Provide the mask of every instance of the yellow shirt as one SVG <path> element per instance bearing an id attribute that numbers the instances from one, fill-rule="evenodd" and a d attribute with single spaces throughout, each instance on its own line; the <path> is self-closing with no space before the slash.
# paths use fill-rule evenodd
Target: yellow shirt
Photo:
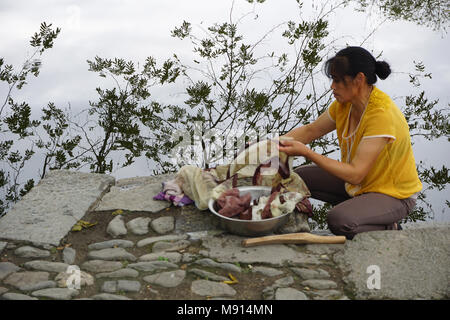
<path id="1" fill-rule="evenodd" d="M 331 104 L 327 111 L 330 119 L 335 122 L 341 151 L 341 161 L 349 164 L 354 157 L 358 146 L 363 139 L 382 137 L 391 138 L 378 157 L 376 162 L 367 175 L 359 185 L 345 184 L 346 190 L 350 197 L 370 192 L 383 193 L 399 199 L 408 198 L 422 189 L 422 184 L 419 179 L 411 144 L 408 124 L 403 114 L 387 94 L 374 87 L 359 123 L 353 133 L 348 132 L 351 103 L 342 104 L 336 101 Z"/>

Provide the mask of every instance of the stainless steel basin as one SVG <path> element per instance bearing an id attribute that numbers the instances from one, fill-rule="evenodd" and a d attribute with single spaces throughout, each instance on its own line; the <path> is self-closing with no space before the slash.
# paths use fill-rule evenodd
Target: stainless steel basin
<path id="1" fill-rule="evenodd" d="M 244 220 L 225 217 L 214 210 L 214 200 L 210 198 L 208 205 L 211 212 L 220 218 L 220 227 L 233 234 L 245 236 L 257 236 L 266 235 L 272 233 L 286 223 L 288 218 L 289 214 L 285 214 L 280 216 L 256 221 L 252 220 Z M 253 201 L 261 196 L 266 196 L 270 195 L 271 187 L 261 186 L 245 186 L 236 188 L 240 191 L 240 195 L 250 193 Z"/>

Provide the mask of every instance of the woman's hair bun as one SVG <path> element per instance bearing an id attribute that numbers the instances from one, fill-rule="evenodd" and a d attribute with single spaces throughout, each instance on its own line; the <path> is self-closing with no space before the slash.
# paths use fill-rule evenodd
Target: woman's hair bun
<path id="1" fill-rule="evenodd" d="M 387 78 L 391 73 L 390 65 L 387 62 L 383 61 L 376 61 L 376 65 L 375 72 L 378 77 L 383 80 Z"/>

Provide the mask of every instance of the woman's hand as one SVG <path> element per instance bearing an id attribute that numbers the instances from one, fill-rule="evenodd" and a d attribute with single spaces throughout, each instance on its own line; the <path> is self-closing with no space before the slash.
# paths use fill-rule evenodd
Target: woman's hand
<path id="1" fill-rule="evenodd" d="M 290 156 L 306 156 L 311 150 L 304 144 L 298 141 L 294 140 L 282 140 L 284 141 L 279 141 L 278 147 L 279 151 L 283 152 Z"/>

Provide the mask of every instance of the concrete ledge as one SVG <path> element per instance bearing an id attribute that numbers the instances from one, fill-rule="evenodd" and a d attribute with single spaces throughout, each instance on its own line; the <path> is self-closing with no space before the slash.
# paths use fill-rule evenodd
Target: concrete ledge
<path id="1" fill-rule="evenodd" d="M 348 291 L 353 293 L 355 299 L 444 299 L 450 297 L 450 223 L 436 225 L 436 223 L 428 224 L 424 223 L 418 226 L 413 226 L 406 230 L 400 231 L 384 231 L 368 232 L 359 234 L 351 241 L 347 241 L 343 250 L 337 253 L 334 258 L 345 275 L 344 278 Z M 377 284 L 376 273 L 379 274 L 379 288 L 376 288 Z"/>
<path id="2" fill-rule="evenodd" d="M 161 183 L 171 179 L 176 175 L 172 174 L 166 174 L 157 176 L 129 178 L 118 180 L 115 185 L 110 190 L 102 199 L 94 210 L 97 211 L 104 211 L 120 209 L 131 211 L 136 211 L 157 212 L 170 206 L 171 202 L 165 201 L 153 200 L 153 196 L 157 195 L 161 191 L 162 187 Z"/>
<path id="3" fill-rule="evenodd" d="M 84 216 L 87 211 L 91 210 L 115 181 L 114 177 L 106 175 L 76 172 L 65 170 L 55 170 L 50 172 L 4 216 L 0 220 L 0 239 L 28 241 L 44 244 L 58 245 L 60 241 L 70 230 L 73 225 Z"/>

